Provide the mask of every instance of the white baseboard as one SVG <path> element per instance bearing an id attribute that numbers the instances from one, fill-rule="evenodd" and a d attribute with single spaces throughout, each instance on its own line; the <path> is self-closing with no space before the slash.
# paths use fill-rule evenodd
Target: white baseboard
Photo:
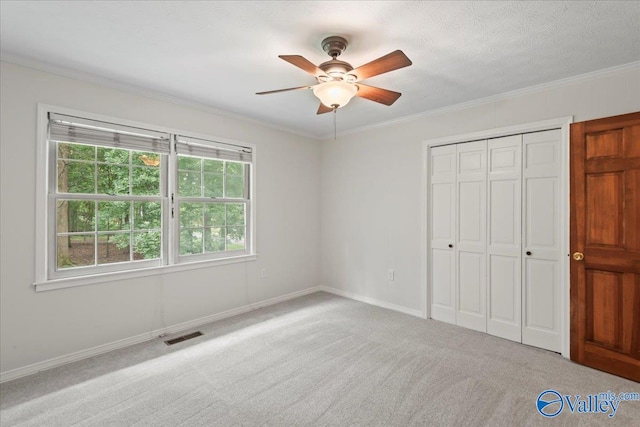
<path id="1" fill-rule="evenodd" d="M 257 302 L 219 313 L 180 323 L 124 339 L 97 346 L 66 355 L 50 359 L 12 370 L 0 373 L 0 383 L 6 382 L 49 369 L 98 355 L 129 346 L 152 340 L 163 334 L 170 334 L 198 327 L 216 321 L 252 311 L 264 307 L 272 305 L 323 290 L 325 290 L 318 286 Z"/>
<path id="2" fill-rule="evenodd" d="M 419 310 L 412 309 L 394 304 L 361 295 L 348 291 L 322 285 L 319 290 L 323 291 L 347 298 L 384 308 L 425 319 L 426 319 L 426 314 Z"/>

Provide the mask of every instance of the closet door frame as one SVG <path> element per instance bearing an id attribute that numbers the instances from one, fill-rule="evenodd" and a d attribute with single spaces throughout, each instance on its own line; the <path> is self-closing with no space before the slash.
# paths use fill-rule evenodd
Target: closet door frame
<path id="1" fill-rule="evenodd" d="M 569 147 L 569 127 L 573 120 L 572 116 L 559 118 L 451 136 L 423 141 L 422 146 L 422 203 L 421 254 L 422 286 L 424 299 L 423 314 L 424 318 L 431 318 L 431 270 L 430 261 L 431 257 L 430 238 L 430 198 L 428 193 L 430 186 L 430 154 L 431 147 L 483 140 L 526 133 L 556 129 L 561 129 L 561 141 L 560 145 L 561 165 L 560 177 L 561 217 L 560 227 L 561 231 L 561 256 L 560 299 L 560 317 L 561 353 L 564 357 L 569 358 L 569 302 L 569 167 L 568 155 Z"/>

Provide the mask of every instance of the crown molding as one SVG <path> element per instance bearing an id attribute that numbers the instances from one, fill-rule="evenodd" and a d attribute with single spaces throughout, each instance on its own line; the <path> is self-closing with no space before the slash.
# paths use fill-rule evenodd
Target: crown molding
<path id="1" fill-rule="evenodd" d="M 140 86 L 122 83 L 105 77 L 56 65 L 46 62 L 32 59 L 4 52 L 0 52 L 0 60 L 9 63 L 88 83 L 103 86 L 135 95 L 139 95 L 165 102 L 195 109 L 203 112 L 220 116 L 224 118 L 234 119 L 268 128 L 274 130 L 310 139 L 317 141 L 320 138 L 316 135 L 288 128 L 227 111 L 202 103 L 157 91 L 140 87 Z"/>
<path id="2" fill-rule="evenodd" d="M 615 75 L 626 72 L 636 70 L 640 72 L 640 61 L 636 61 L 630 63 L 582 74 L 528 87 L 457 104 L 438 108 L 370 125 L 364 126 L 337 133 L 338 138 L 349 135 L 390 126 L 414 120 L 438 115 L 446 113 L 459 111 L 488 104 L 499 101 L 516 98 L 525 95 L 538 93 L 546 90 L 559 88 L 599 78 Z M 318 138 L 323 141 L 333 139 L 333 134 L 328 134 Z"/>

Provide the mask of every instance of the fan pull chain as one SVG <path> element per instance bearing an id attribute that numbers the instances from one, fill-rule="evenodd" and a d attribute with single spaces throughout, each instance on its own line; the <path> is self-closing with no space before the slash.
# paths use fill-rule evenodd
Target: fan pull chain
<path id="1" fill-rule="evenodd" d="M 333 113 L 334 135 L 334 140 L 338 139 L 337 138 L 337 126 L 336 122 L 337 108 L 334 107 L 333 111 L 334 115 Z"/>

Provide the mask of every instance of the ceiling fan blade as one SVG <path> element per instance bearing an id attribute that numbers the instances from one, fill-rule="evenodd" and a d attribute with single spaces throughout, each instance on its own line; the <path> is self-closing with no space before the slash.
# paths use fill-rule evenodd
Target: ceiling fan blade
<path id="1" fill-rule="evenodd" d="M 349 73 L 357 76 L 357 81 L 363 80 L 381 74 L 408 66 L 412 64 L 411 60 L 400 50 L 397 50 L 359 67 Z"/>
<path id="2" fill-rule="evenodd" d="M 334 109 L 326 106 L 322 103 L 320 103 L 317 113 L 318 115 L 330 112 L 334 111 L 332 110 Z"/>
<path id="3" fill-rule="evenodd" d="M 291 88 L 282 89 L 269 91 L 255 93 L 258 95 L 261 95 L 270 94 L 288 91 L 303 89 L 308 89 L 313 87 L 313 85 L 309 86 L 303 86 Z"/>
<path id="4" fill-rule="evenodd" d="M 326 75 L 326 73 L 319 68 L 314 64 L 305 58 L 299 55 L 279 55 L 280 58 L 305 71 L 317 77 L 318 76 Z"/>
<path id="5" fill-rule="evenodd" d="M 393 104 L 401 95 L 401 93 L 388 90 L 376 87 L 370 86 L 360 83 L 355 83 L 358 87 L 358 91 L 356 92 L 356 96 L 360 97 L 383 104 L 389 106 Z"/>

